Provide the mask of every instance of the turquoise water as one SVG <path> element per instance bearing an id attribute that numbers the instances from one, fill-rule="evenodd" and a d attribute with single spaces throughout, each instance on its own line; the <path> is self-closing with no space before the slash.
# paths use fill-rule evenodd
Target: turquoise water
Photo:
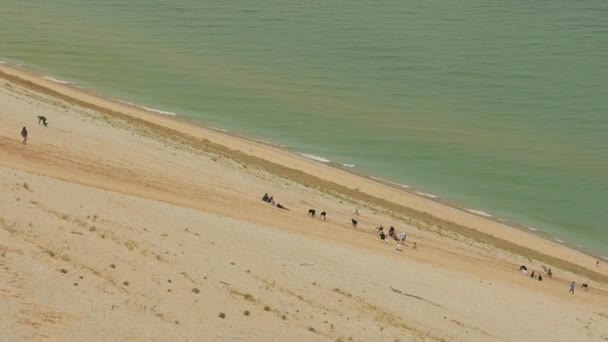
<path id="1" fill-rule="evenodd" d="M 119 0 L 0 0 L 0 60 L 21 64 L 128 101 L 171 112 L 346 164 L 356 164 L 356 170 L 408 185 L 479 210 L 542 230 L 562 239 L 608 254 L 608 209 L 608 2 L 558 0 L 550 2 L 462 0 L 388 1 L 281 1 Z"/>

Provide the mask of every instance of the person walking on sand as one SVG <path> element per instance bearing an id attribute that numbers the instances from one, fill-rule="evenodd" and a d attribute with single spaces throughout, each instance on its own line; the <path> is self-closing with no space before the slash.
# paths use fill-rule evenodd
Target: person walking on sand
<path id="1" fill-rule="evenodd" d="M 24 145 L 27 144 L 28 132 L 26 128 L 27 127 L 23 127 L 22 132 L 21 130 L 21 135 L 23 139 L 23 143 Z"/>
<path id="2" fill-rule="evenodd" d="M 573 280 L 570 285 L 570 288 L 569 293 L 574 294 L 575 284 L 575 283 Z"/>

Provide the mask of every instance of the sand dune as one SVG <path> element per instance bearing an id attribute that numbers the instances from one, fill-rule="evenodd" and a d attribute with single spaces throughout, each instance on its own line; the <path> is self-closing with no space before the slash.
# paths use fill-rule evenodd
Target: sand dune
<path id="1" fill-rule="evenodd" d="M 580 252 L 457 209 L 266 146 L 110 102 L 55 84 L 52 89 L 104 108 L 105 115 L 91 106 L 66 102 L 18 82 L 0 81 L 0 259 L 0 330 L 5 341 L 23 340 L 244 341 L 326 340 L 331 341 L 608 341 L 608 287 L 597 280 L 608 274 L 606 266 L 594 267 L 595 259 Z M 582 274 L 574 274 L 554 264 L 538 261 L 495 246 L 464 231 L 443 229 L 423 220 L 425 216 L 409 216 L 353 194 L 326 193 L 326 183 L 311 184 L 310 179 L 318 179 L 377 196 L 526 248 L 540 251 L 546 256 L 580 268 Z M 374 236 L 374 226 L 381 224 L 408 232 L 409 242 L 400 253 Z M 540 272 L 543 265 L 552 266 L 556 277 L 539 282 L 516 271 L 520 263 Z M 591 292 L 568 295 L 568 281 L 591 283 Z M 280 210 L 259 200 L 266 191 L 291 210 Z M 327 223 L 305 216 L 309 207 L 329 212 Z M 19 130 L 26 124 L 31 132 L 28 146 L 19 143 Z M 359 231 L 349 227 L 354 209 L 361 211 Z M 45 85 L 45 81 L 1 66 L 2 70 Z M 50 123 L 48 129 L 35 123 L 37 113 L 45 113 Z M 259 159 L 293 167 L 292 173 L 261 163 Z M 175 130 L 159 132 L 138 119 Z"/>

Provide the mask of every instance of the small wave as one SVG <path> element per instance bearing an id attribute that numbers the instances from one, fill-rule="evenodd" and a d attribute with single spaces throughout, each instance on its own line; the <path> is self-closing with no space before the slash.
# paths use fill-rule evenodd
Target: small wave
<path id="1" fill-rule="evenodd" d="M 177 116 L 176 113 L 165 111 L 159 110 L 152 108 L 140 105 L 130 102 L 123 100 L 114 99 L 115 101 L 129 105 L 135 107 L 143 109 L 147 111 L 155 112 L 160 114 L 172 116 Z"/>
<path id="2" fill-rule="evenodd" d="M 309 154 L 301 154 L 302 156 L 307 158 L 313 160 L 325 163 L 329 163 L 331 161 L 322 157 L 317 156 Z"/>
<path id="3" fill-rule="evenodd" d="M 378 181 L 387 183 L 400 187 L 408 189 L 410 188 L 410 186 L 394 182 L 388 181 L 377 177 L 373 177 L 373 175 L 371 178 Z"/>
<path id="4" fill-rule="evenodd" d="M 357 165 L 353 164 L 340 164 L 343 166 L 349 168 L 353 168 Z"/>
<path id="5" fill-rule="evenodd" d="M 553 240 L 559 243 L 564 244 L 565 242 L 563 240 L 556 238 Z"/>
<path id="6" fill-rule="evenodd" d="M 472 213 L 478 215 L 486 217 L 492 217 L 492 215 L 483 211 L 479 210 L 471 209 L 466 209 L 467 211 Z"/>
<path id="7" fill-rule="evenodd" d="M 151 108 L 143 106 L 137 106 L 144 109 L 148 111 L 155 112 L 160 114 L 172 116 L 176 116 L 176 114 L 172 112 L 164 111 Z"/>
<path id="8" fill-rule="evenodd" d="M 427 197 L 432 198 L 437 198 L 440 197 L 432 194 L 431 194 L 418 191 L 416 191 L 416 194 Z"/>
<path id="9" fill-rule="evenodd" d="M 608 257 L 604 256 L 601 256 L 601 258 L 607 261 L 608 261 Z"/>
<path id="10" fill-rule="evenodd" d="M 71 84 L 71 82 L 65 81 L 48 76 L 44 76 L 43 78 L 50 81 L 61 84 Z"/>
<path id="11" fill-rule="evenodd" d="M 216 127 L 210 126 L 211 129 L 223 132 L 228 132 L 228 130 Z"/>
<path id="12" fill-rule="evenodd" d="M 527 227 L 528 229 L 534 231 L 539 231 L 539 229 L 528 226 Z"/>

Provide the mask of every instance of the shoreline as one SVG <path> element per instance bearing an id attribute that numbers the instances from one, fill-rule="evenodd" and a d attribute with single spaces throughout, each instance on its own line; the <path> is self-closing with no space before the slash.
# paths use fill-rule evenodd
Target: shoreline
<path id="1" fill-rule="evenodd" d="M 597 251 L 592 248 L 582 246 L 577 243 L 543 230 L 530 227 L 522 223 L 502 218 L 476 208 L 471 208 L 441 196 L 429 193 L 415 186 L 401 184 L 390 180 L 380 178 L 357 170 L 355 164 L 342 164 L 323 157 L 310 154 L 305 151 L 257 138 L 249 137 L 232 130 L 211 126 L 203 121 L 181 116 L 174 112 L 161 110 L 119 99 L 110 97 L 91 89 L 81 86 L 76 83 L 60 79 L 41 71 L 28 68 L 21 65 L 0 60 L 0 66 L 5 67 L 34 76 L 58 85 L 68 87 L 73 89 L 107 101 L 125 105 L 135 109 L 144 111 L 156 116 L 165 117 L 236 138 L 282 150 L 291 154 L 296 157 L 302 157 L 314 162 L 334 168 L 361 177 L 365 178 L 424 199 L 431 200 L 458 210 L 508 226 L 512 228 L 538 236 L 552 242 L 558 243 L 598 259 L 608 260 L 608 255 L 601 251 Z"/>
<path id="2" fill-rule="evenodd" d="M 533 231 L 528 227 L 512 222 L 504 221 L 497 217 L 483 215 L 439 197 L 434 198 L 427 194 L 423 193 L 414 187 L 409 187 L 358 172 L 356 169 L 329 161 L 324 162 L 308 158 L 283 146 L 243 136 L 237 133 L 219 128 L 208 126 L 203 122 L 181 117 L 164 114 L 160 111 L 115 99 L 106 97 L 90 89 L 82 88 L 72 83 L 59 80 L 39 72 L 28 70 L 5 63 L 0 63 L 0 77 L 10 81 L 14 78 L 34 88 L 39 87 L 34 91 L 40 91 L 54 97 L 59 94 L 58 98 L 71 102 L 70 99 L 101 108 L 102 112 L 110 110 L 119 114 L 130 116 L 140 121 L 151 122 L 163 126 L 168 129 L 175 129 L 193 137 L 203 134 L 205 138 L 229 149 L 236 150 L 241 153 L 263 159 L 268 153 L 287 154 L 288 159 L 299 160 L 306 169 L 320 169 L 321 173 L 326 168 L 334 169 L 332 173 L 345 173 L 388 188 L 394 191 L 415 197 L 414 201 L 421 202 L 421 208 L 428 201 L 436 204 L 431 207 L 442 206 L 458 211 L 464 215 L 470 215 L 482 220 L 481 225 L 485 221 L 490 221 L 513 230 L 544 240 L 544 244 L 558 244 L 557 250 L 568 249 L 581 253 L 595 259 L 600 258 L 606 261 L 606 257 L 587 249 L 583 250 L 567 243 L 556 243 L 556 238 L 545 232 L 539 231 Z M 366 191 L 355 186 L 352 193 L 369 195 L 366 199 L 375 198 Z M 441 219 L 457 223 L 467 229 L 480 230 L 452 220 L 448 217 L 440 217 Z M 525 238 L 520 243 L 507 240 L 519 246 L 524 246 Z M 408 204 L 399 204 L 395 208 L 399 209 L 401 205 L 408 208 Z M 253 154 L 248 154 L 254 149 L 260 150 Z M 389 199 L 385 203 L 399 203 Z M 498 235 L 490 229 L 490 236 Z M 295 169 L 306 174 L 306 170 Z M 390 206 L 385 210 L 393 211 Z M 375 205 L 382 206 L 375 202 L 370 202 Z M 266 158 L 272 164 L 273 160 Z M 415 211 L 420 208 L 410 208 Z M 431 218 L 434 213 L 430 212 Z"/>

